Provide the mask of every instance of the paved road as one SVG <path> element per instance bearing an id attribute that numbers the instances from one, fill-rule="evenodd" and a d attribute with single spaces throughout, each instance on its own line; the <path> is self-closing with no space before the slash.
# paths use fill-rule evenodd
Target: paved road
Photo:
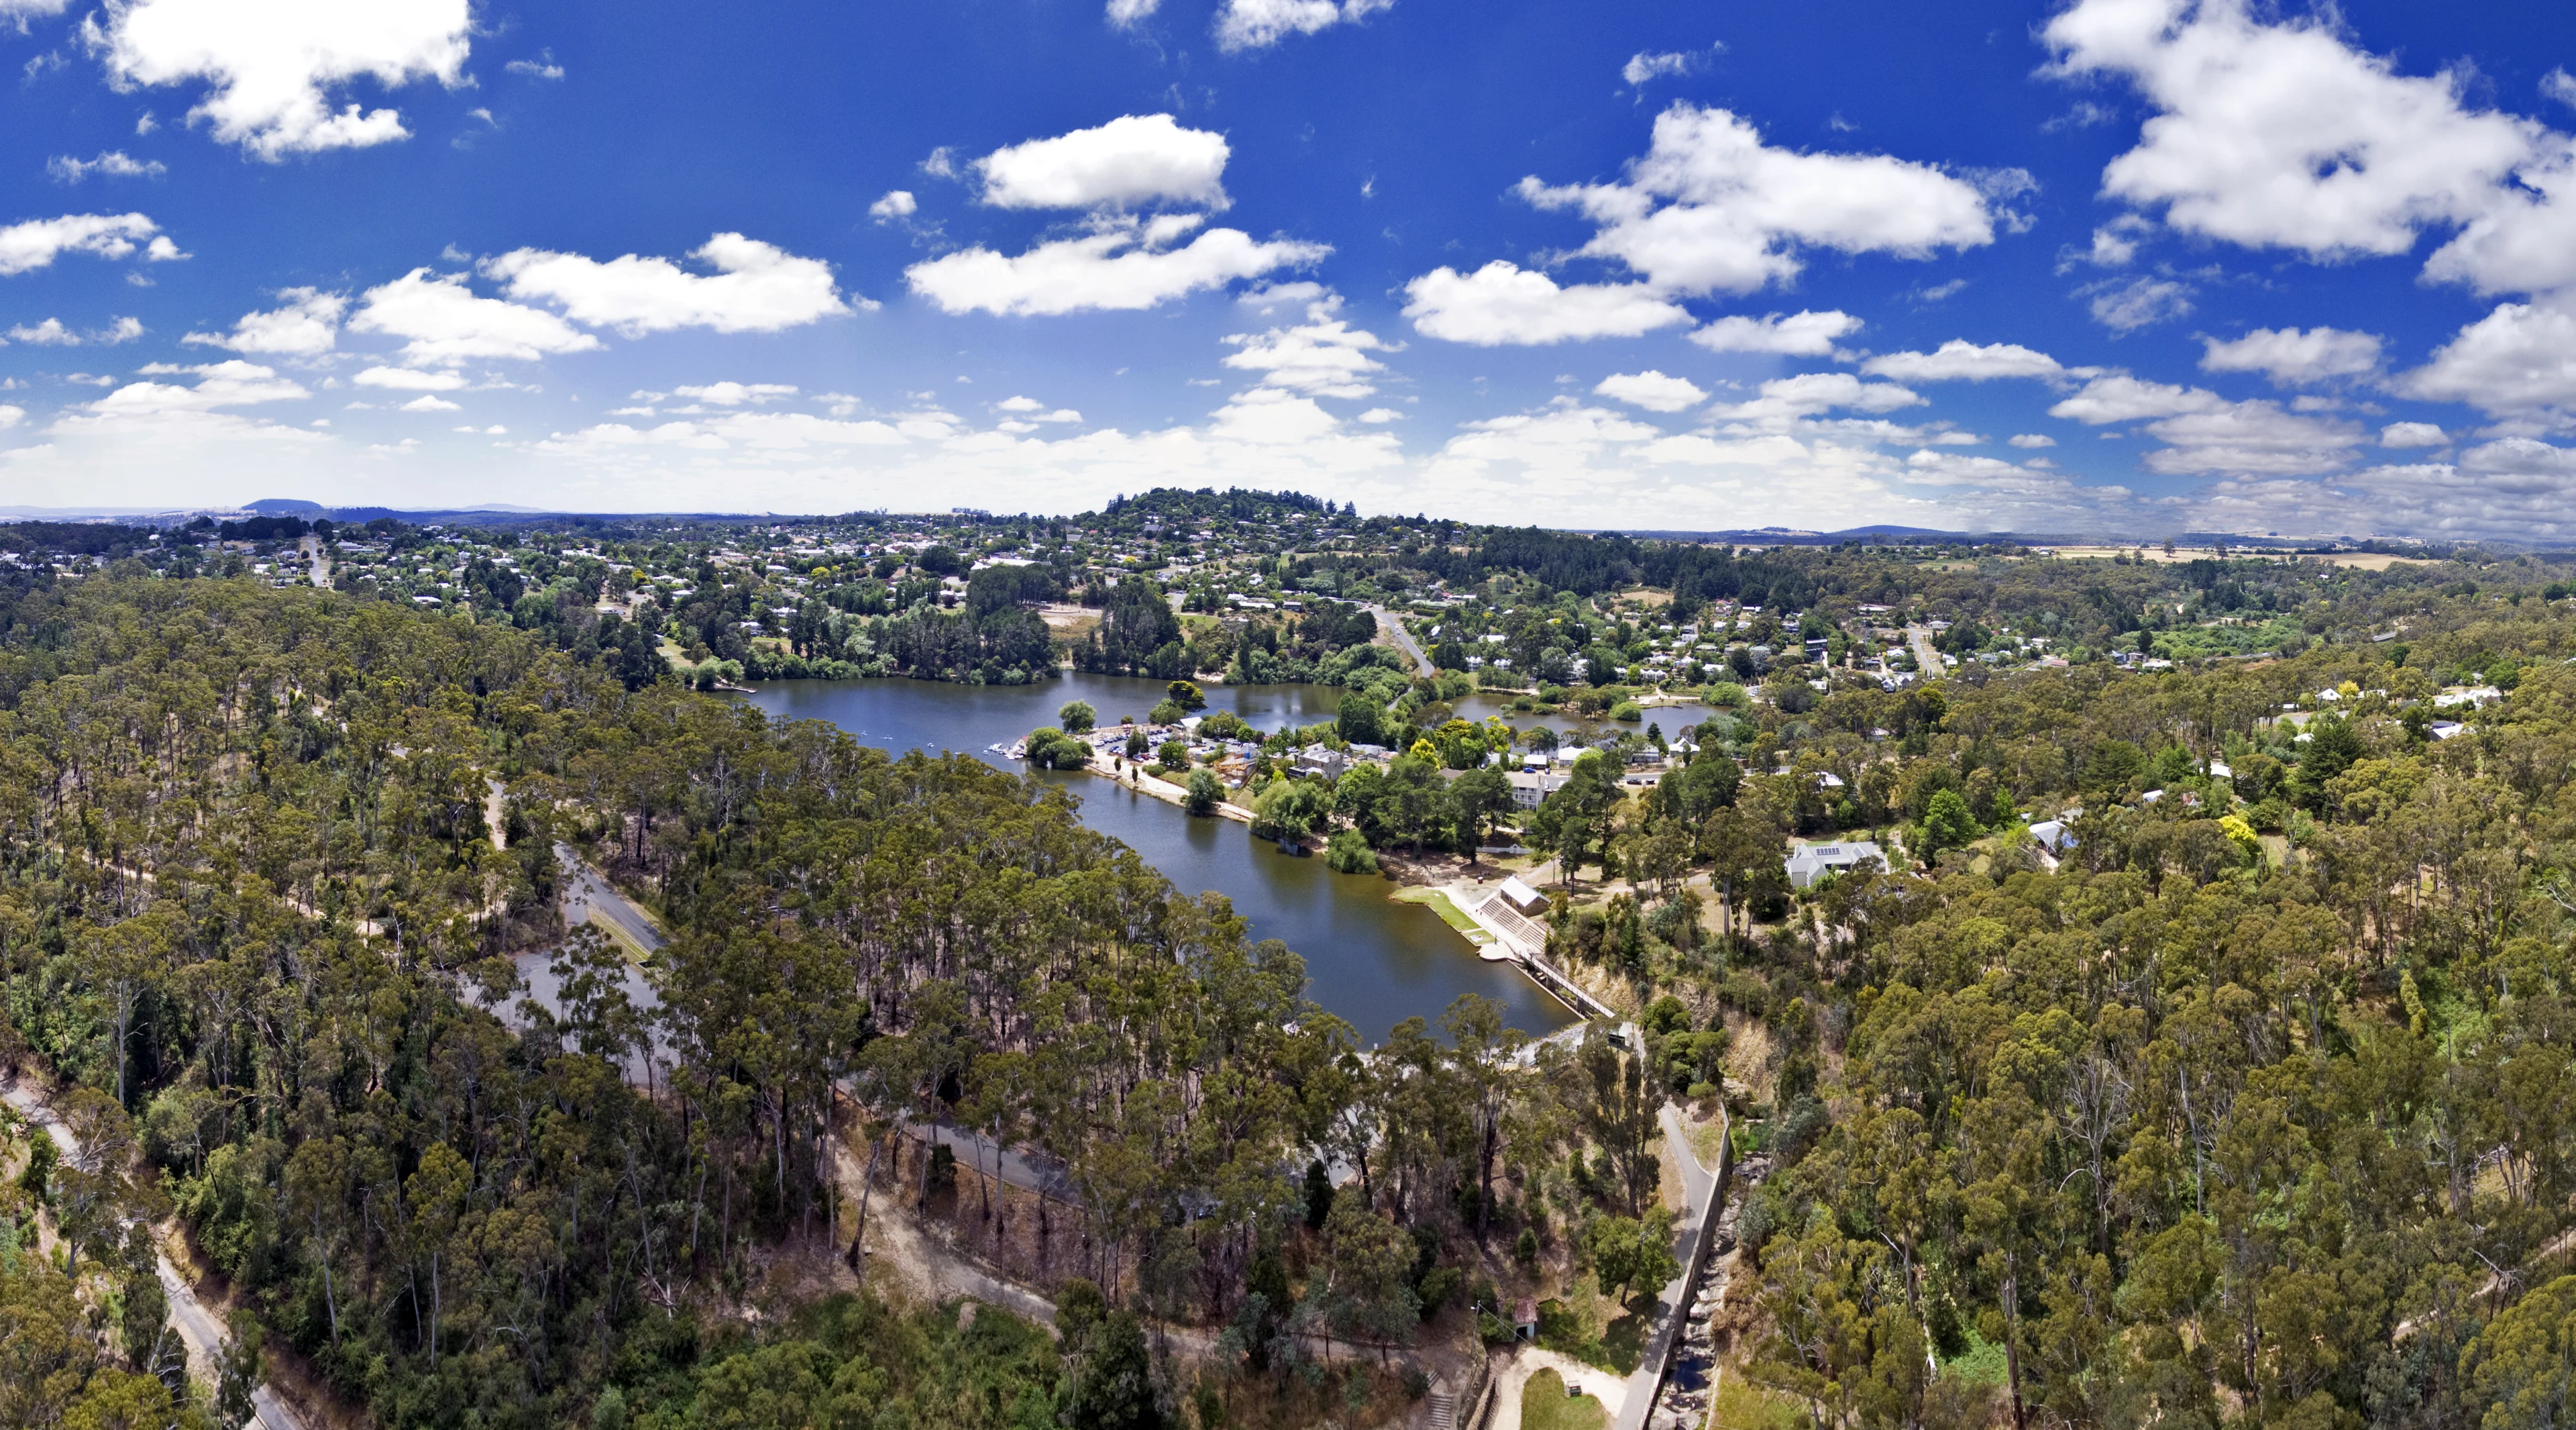
<path id="1" fill-rule="evenodd" d="M 1003 1146 L 1000 1151 L 999 1172 L 1003 1183 L 1066 1201 L 1080 1201 L 1067 1167 L 1044 1154 L 1030 1154 Z M 951 1147 L 963 1164 L 990 1173 L 994 1168 L 996 1143 L 980 1134 L 944 1123 L 907 1124 L 904 1131 L 913 1138 Z"/>
<path id="2" fill-rule="evenodd" d="M 1711 1205 L 1717 1185 L 1716 1173 L 1700 1164 L 1690 1146 L 1684 1126 L 1675 1108 L 1668 1104 L 1659 1112 L 1659 1124 L 1681 1170 L 1685 1188 L 1685 1211 L 1677 1227 L 1677 1252 L 1684 1270 L 1659 1291 L 1655 1320 L 1639 1367 L 1628 1379 L 1626 1396 L 1613 1422 L 1613 1430 L 1643 1430 L 1656 1400 L 1672 1343 L 1681 1333 L 1694 1266 L 1706 1250 L 1702 1242 L 1711 1221 Z"/>
<path id="3" fill-rule="evenodd" d="M 1393 643 L 1414 662 L 1419 673 L 1426 676 L 1436 674 L 1436 667 L 1396 616 L 1383 607 L 1375 605 L 1363 605 L 1373 617 L 1382 631 L 1389 635 Z"/>
<path id="4" fill-rule="evenodd" d="M 301 541 L 301 548 L 309 562 L 310 580 L 315 587 L 328 589 L 330 583 L 331 566 L 327 553 L 322 549 L 318 536 L 306 535 Z"/>
<path id="5" fill-rule="evenodd" d="M 1932 633 L 1923 625 L 1907 625 L 1906 630 L 1907 639 L 1925 679 L 1941 675 L 1947 669 L 1940 654 L 1933 646 Z"/>
<path id="6" fill-rule="evenodd" d="M 227 1329 L 201 1301 L 166 1253 L 159 1256 L 157 1272 L 167 1298 L 170 1322 L 185 1344 L 193 1370 L 211 1380 L 227 1343 Z M 0 1095 L 62 1147 L 66 1160 L 77 1162 L 81 1155 L 79 1140 L 29 1084 L 12 1080 Z M 253 1391 L 258 1430 L 307 1430 L 303 1421 L 263 1383 Z"/>
<path id="7" fill-rule="evenodd" d="M 609 884 L 569 846 L 558 842 L 554 851 L 565 873 L 563 900 L 564 914 L 567 924 L 589 921 L 601 924 L 603 929 L 642 955 L 658 950 L 668 940 L 650 915 Z"/>

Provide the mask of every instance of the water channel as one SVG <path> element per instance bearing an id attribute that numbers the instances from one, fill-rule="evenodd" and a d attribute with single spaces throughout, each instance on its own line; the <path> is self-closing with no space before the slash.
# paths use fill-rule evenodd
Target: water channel
<path id="1" fill-rule="evenodd" d="M 1185 892 L 1222 892 L 1250 923 L 1252 938 L 1279 938 L 1306 959 L 1314 1001 L 1353 1024 L 1365 1042 L 1381 1041 L 1402 1018 L 1419 1015 L 1434 1024 L 1456 996 L 1473 991 L 1504 1004 L 1510 1025 L 1538 1034 L 1570 1023 L 1571 1015 L 1512 965 L 1481 961 L 1469 944 L 1427 908 L 1389 901 L 1394 886 L 1380 877 L 1335 875 L 1320 858 L 1286 856 L 1236 821 L 1190 817 L 1177 807 L 1086 774 L 1043 774 L 1064 783 L 1080 798 L 1083 823 L 1126 843 Z M 1054 720 L 1059 706 L 1076 698 L 1092 704 L 1104 724 L 1146 713 L 1163 696 L 1160 682 L 1076 673 L 1030 686 L 978 686 L 906 680 L 768 682 L 747 699 L 777 719 L 825 719 L 865 743 L 899 752 L 915 748 L 973 753 L 1017 774 L 1023 767 L 988 752 Z M 1230 710 L 1264 731 L 1319 722 L 1334 714 L 1340 692 L 1331 686 L 1209 686 L 1209 710 Z M 1504 708 L 1487 697 L 1473 697 L 1459 712 L 1475 719 Z M 1682 722 L 1658 711 L 1672 734 Z"/>

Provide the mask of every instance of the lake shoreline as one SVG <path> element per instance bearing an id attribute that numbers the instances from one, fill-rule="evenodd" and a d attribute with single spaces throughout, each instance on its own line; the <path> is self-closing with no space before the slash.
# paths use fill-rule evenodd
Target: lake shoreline
<path id="1" fill-rule="evenodd" d="M 1118 840 L 1185 893 L 1222 893 L 1249 925 L 1248 939 L 1280 939 L 1307 962 L 1313 1001 L 1351 1023 L 1373 1044 L 1410 1015 L 1434 1024 L 1460 993 L 1474 992 L 1504 1005 L 1506 1023 L 1541 1037 L 1572 1022 L 1567 1010 L 1520 970 L 1489 963 L 1433 910 L 1388 899 L 1400 883 L 1442 881 L 1442 866 L 1420 871 L 1397 855 L 1398 881 L 1334 873 L 1313 839 L 1297 854 L 1253 833 L 1250 811 L 1229 799 L 1212 818 L 1187 816 L 1185 788 L 1141 772 L 1131 781 L 1113 750 L 1084 769 L 1045 770 L 1007 756 L 1035 728 L 1058 726 L 1061 705 L 1078 699 L 1091 705 L 1112 728 L 1121 714 L 1141 715 L 1166 694 L 1164 682 L 1074 672 L 1059 679 L 1017 686 L 982 686 L 901 679 L 767 682 L 746 699 L 776 719 L 818 718 L 865 744 L 901 754 L 909 750 L 969 753 L 1003 770 L 1062 788 L 1079 801 L 1083 825 Z M 1209 710 L 1233 712 L 1261 731 L 1310 726 L 1332 720 L 1341 690 L 1307 684 L 1207 688 Z"/>

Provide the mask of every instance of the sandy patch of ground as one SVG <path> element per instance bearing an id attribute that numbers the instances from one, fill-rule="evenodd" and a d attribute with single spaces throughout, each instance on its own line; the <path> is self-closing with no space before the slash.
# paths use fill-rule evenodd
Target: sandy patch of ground
<path id="1" fill-rule="evenodd" d="M 1530 1377 L 1542 1369 L 1554 1369 L 1568 1386 L 1599 1399 L 1614 1423 L 1626 1400 L 1626 1380 L 1612 1372 L 1577 1361 L 1558 1353 L 1525 1343 L 1519 1346 L 1497 1374 L 1496 1405 L 1487 1423 L 1489 1430 L 1522 1430 L 1522 1394 Z"/>

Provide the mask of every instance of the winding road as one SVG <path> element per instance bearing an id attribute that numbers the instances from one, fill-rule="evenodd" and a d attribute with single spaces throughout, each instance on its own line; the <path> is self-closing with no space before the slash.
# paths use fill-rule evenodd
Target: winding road
<path id="1" fill-rule="evenodd" d="M 1376 621 L 1381 631 L 1390 637 L 1393 644 L 1413 661 L 1419 674 L 1427 676 L 1436 674 L 1436 668 L 1414 638 L 1402 625 L 1401 619 L 1380 605 L 1362 605 Z"/>
<path id="2" fill-rule="evenodd" d="M 186 1347 L 192 1372 L 210 1380 L 215 1378 L 229 1337 L 223 1324 L 204 1303 L 165 1251 L 158 1253 L 157 1273 L 168 1301 L 169 1321 Z M 79 1140 L 33 1086 L 13 1078 L 0 1092 L 0 1097 L 58 1144 L 66 1160 L 77 1164 L 83 1155 Z M 304 1420 L 263 1382 L 252 1393 L 258 1430 L 309 1430 Z"/>
<path id="3" fill-rule="evenodd" d="M 637 957 L 648 956 L 668 942 L 653 916 L 620 893 L 569 846 L 558 842 L 554 852 L 564 872 L 563 901 L 565 923 L 595 922 Z"/>

